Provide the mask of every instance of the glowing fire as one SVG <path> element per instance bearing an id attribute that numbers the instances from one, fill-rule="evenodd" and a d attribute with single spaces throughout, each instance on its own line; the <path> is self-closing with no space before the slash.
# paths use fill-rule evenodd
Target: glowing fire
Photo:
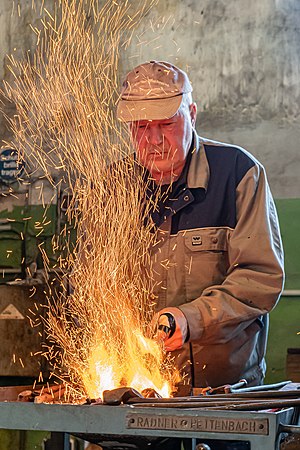
<path id="1" fill-rule="evenodd" d="M 157 363 L 161 360 L 162 354 L 160 347 L 155 341 L 143 337 L 137 330 L 135 333 L 141 344 L 139 348 L 144 354 L 144 358 L 137 357 L 136 353 L 136 349 L 133 349 L 134 353 L 128 354 L 129 360 L 123 361 L 118 361 L 115 354 L 109 354 L 106 346 L 99 344 L 92 352 L 88 364 L 88 371 L 82 374 L 82 378 L 88 394 L 90 398 L 102 398 L 103 391 L 110 390 L 122 386 L 129 386 L 141 392 L 146 388 L 151 388 L 164 397 L 169 397 L 171 393 L 171 386 L 170 381 L 164 380 L 162 374 L 158 369 L 159 367 Z M 145 365 L 145 357 L 152 360 L 151 366 Z"/>

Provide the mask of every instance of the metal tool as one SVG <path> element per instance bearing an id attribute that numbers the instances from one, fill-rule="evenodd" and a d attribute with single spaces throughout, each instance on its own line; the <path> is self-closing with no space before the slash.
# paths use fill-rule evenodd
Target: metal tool
<path id="1" fill-rule="evenodd" d="M 140 398 L 144 399 L 144 397 L 137 391 L 136 390 L 129 387 L 121 387 L 123 388 L 118 388 L 111 390 L 105 390 L 103 393 L 103 403 L 109 405 L 119 405 L 122 403 L 128 403 L 129 400 L 135 398 Z"/>
<path id="2" fill-rule="evenodd" d="M 289 380 L 273 384 L 270 384 L 255 386 L 246 387 L 248 383 L 246 379 L 243 379 L 238 382 L 234 384 L 227 384 L 213 388 L 209 386 L 204 388 L 193 388 L 193 395 L 198 396 L 204 395 L 208 395 L 236 393 L 254 392 L 258 391 L 259 392 L 263 391 L 276 390 L 280 389 L 293 382 Z"/>
<path id="3" fill-rule="evenodd" d="M 238 382 L 234 384 L 226 384 L 215 388 L 209 387 L 203 388 L 202 393 L 202 395 L 212 395 L 216 394 L 225 393 L 225 394 L 233 392 L 247 385 L 247 379 L 243 379 Z"/>

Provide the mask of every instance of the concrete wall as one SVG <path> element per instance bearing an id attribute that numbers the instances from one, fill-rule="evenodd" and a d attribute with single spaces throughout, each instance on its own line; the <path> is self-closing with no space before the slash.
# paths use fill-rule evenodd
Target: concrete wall
<path id="1" fill-rule="evenodd" d="M 160 0 L 133 35 L 131 46 L 122 52 L 121 77 L 132 67 L 145 60 L 154 59 L 169 60 L 187 70 L 193 82 L 195 99 L 199 107 L 198 132 L 204 136 L 240 145 L 248 149 L 266 166 L 273 194 L 278 198 L 300 197 L 300 184 L 298 178 L 300 167 L 299 144 L 300 140 L 299 114 L 300 110 L 300 4 L 297 0 L 215 0 Z M 39 13 L 31 10 L 31 0 L 22 0 L 22 16 L 11 15 L 12 0 L 0 0 L 0 78 L 9 76 L 4 66 L 5 54 L 12 52 L 18 54 L 34 46 L 35 38 L 28 25 L 37 20 Z M 0 134 L 7 135 L 0 120 Z M 47 0 L 44 5 L 53 6 L 53 0 Z"/>
<path id="2" fill-rule="evenodd" d="M 9 60 L 8 56 L 17 59 L 23 59 L 34 53 L 37 40 L 37 36 L 32 30 L 31 26 L 41 28 L 40 20 L 41 16 L 41 9 L 35 4 L 35 0 L 23 0 L 19 1 L 11 0 L 0 0 L 0 81 L 5 80 L 10 82 L 14 79 L 9 69 Z M 0 146 L 3 139 L 8 139 L 10 135 L 5 121 L 3 115 L 0 115 Z M 51 13 L 53 10 L 54 0 L 45 0 L 44 4 Z M 14 113 L 14 108 L 10 105 L 5 105 L 4 110 L 11 117 Z"/>

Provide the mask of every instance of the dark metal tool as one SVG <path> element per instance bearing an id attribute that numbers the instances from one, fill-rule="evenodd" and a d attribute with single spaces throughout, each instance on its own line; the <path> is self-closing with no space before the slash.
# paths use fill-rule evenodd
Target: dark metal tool
<path id="1" fill-rule="evenodd" d="M 133 398 L 142 398 L 143 400 L 143 397 L 139 392 L 132 388 L 128 387 L 121 387 L 123 388 L 118 388 L 111 390 L 105 390 L 103 393 L 103 404 L 112 405 L 119 405 L 122 403 L 128 403 L 129 400 Z"/>

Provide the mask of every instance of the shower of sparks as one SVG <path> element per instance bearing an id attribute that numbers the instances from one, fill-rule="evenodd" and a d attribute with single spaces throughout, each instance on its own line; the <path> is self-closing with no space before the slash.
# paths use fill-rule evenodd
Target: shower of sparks
<path id="1" fill-rule="evenodd" d="M 79 395 L 99 398 L 104 390 L 126 385 L 141 390 L 151 387 L 164 396 L 168 396 L 179 376 L 171 361 L 165 358 L 162 348 L 152 338 L 151 327 L 154 305 L 149 299 L 154 285 L 151 267 L 150 249 L 156 239 L 150 221 L 145 221 L 151 205 L 143 203 L 146 187 L 141 168 L 135 163 L 128 133 L 117 121 L 114 113 L 117 100 L 119 49 L 128 45 L 134 29 L 157 0 L 149 0 L 134 6 L 128 1 L 109 1 L 101 8 L 97 0 L 59 0 L 54 12 L 45 11 L 41 29 L 33 28 L 37 36 L 37 49 L 32 59 L 21 63 L 10 57 L 10 68 L 15 80 L 4 87 L 6 99 L 16 104 L 17 113 L 9 122 L 15 138 L 10 144 L 29 165 L 29 169 L 48 179 L 54 188 L 68 187 L 72 194 L 72 199 L 68 212 L 69 221 L 77 228 L 77 245 L 59 260 L 61 273 L 59 287 L 55 281 L 50 284 L 50 296 L 47 329 L 51 344 L 45 354 L 53 366 L 53 373 L 69 384 L 69 388 Z M 45 251 L 41 246 L 45 267 L 49 265 Z M 53 245 L 56 250 L 60 245 L 54 238 Z M 71 295 L 67 286 L 70 277 Z"/>

